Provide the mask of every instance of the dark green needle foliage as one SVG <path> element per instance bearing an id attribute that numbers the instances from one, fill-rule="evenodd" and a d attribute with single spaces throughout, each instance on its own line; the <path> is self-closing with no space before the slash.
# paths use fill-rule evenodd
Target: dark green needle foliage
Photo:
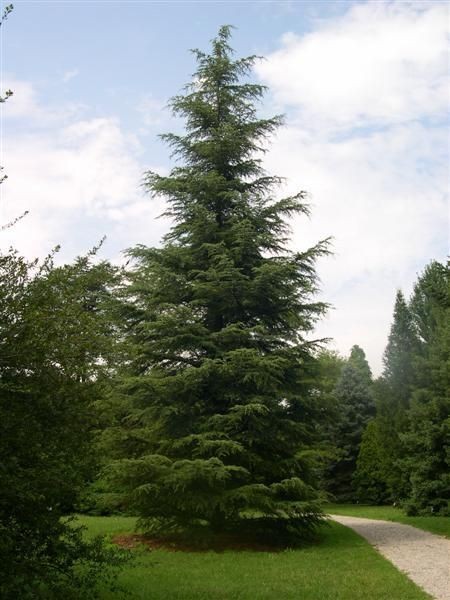
<path id="1" fill-rule="evenodd" d="M 419 345 L 416 357 L 416 383 L 411 396 L 410 408 L 407 414 L 407 426 L 401 436 L 404 450 L 400 462 L 400 466 L 404 476 L 410 483 L 410 492 L 406 504 L 409 514 L 435 514 L 450 515 L 450 292 L 448 267 L 434 260 L 427 266 L 415 285 L 410 304 L 414 317 Z"/>
<path id="2" fill-rule="evenodd" d="M 338 413 L 335 423 L 331 430 L 331 436 L 337 451 L 337 458 L 330 467 L 328 475 L 328 490 L 337 499 L 341 501 L 351 501 L 356 497 L 353 482 L 357 459 L 364 429 L 375 412 L 371 371 L 363 351 L 358 345 L 352 347 L 349 359 L 342 369 L 340 377 L 334 390 Z"/>
<path id="3" fill-rule="evenodd" d="M 385 479 L 388 492 L 388 498 L 392 501 L 398 501 L 408 495 L 409 483 L 400 469 L 398 460 L 403 451 L 400 436 L 406 426 L 406 415 L 410 405 L 412 392 L 417 378 L 417 353 L 419 346 L 413 314 L 401 291 L 398 290 L 394 307 L 393 319 L 386 349 L 383 357 L 384 367 L 383 374 L 377 386 L 377 418 L 379 422 L 380 444 L 385 457 L 384 466 Z"/>
<path id="4" fill-rule="evenodd" d="M 397 454 L 392 455 L 385 446 L 386 431 L 381 427 L 379 418 L 375 418 L 370 420 L 362 436 L 357 462 L 357 466 L 355 474 L 353 478 L 357 499 L 364 504 L 385 504 L 390 498 L 389 488 L 387 479 L 392 468 L 392 456 L 396 460 Z"/>
<path id="5" fill-rule="evenodd" d="M 400 437 L 406 426 L 406 417 L 417 372 L 415 357 L 419 346 L 413 314 L 401 291 L 397 291 L 388 343 L 383 358 L 384 368 L 382 376 L 375 384 L 374 389 L 376 400 L 376 423 L 371 424 L 364 435 L 356 476 L 358 491 L 358 496 L 361 501 L 377 503 L 389 501 L 398 502 L 408 494 L 409 484 L 399 466 L 399 459 L 403 451 Z"/>
<path id="6" fill-rule="evenodd" d="M 408 407 L 408 403 L 415 377 L 414 356 L 418 349 L 418 341 L 412 313 L 406 302 L 402 292 L 398 290 L 395 303 L 393 321 L 383 359 L 384 365 L 383 377 L 389 386 L 393 395 L 393 403 L 392 410 L 397 411 Z"/>
<path id="7" fill-rule="evenodd" d="M 356 477 L 359 499 L 375 503 L 396 501 L 404 505 L 410 514 L 450 514 L 450 383 L 449 379 L 450 313 L 448 267 L 433 260 L 419 277 L 410 300 L 406 302 L 401 292 L 397 293 L 393 322 L 384 358 L 384 373 L 376 383 L 377 415 L 364 434 Z"/>
<path id="8" fill-rule="evenodd" d="M 116 453 L 128 458 L 115 465 L 120 481 L 128 490 L 128 500 L 141 516 L 147 530 L 155 532 L 205 531 L 220 532 L 256 532 L 295 538 L 318 523 L 321 517 L 316 486 L 312 445 L 319 411 L 309 396 L 313 344 L 304 339 L 326 307 L 312 298 L 316 290 L 315 259 L 327 251 L 326 241 L 300 254 L 287 250 L 289 216 L 307 212 L 303 192 L 279 201 L 273 198 L 280 180 L 263 172 L 260 158 L 268 138 L 282 122 L 280 117 L 258 119 L 255 105 L 265 92 L 263 86 L 245 81 L 257 57 L 235 59 L 229 45 L 230 27 L 222 27 L 213 42 L 211 54 L 195 51 L 198 67 L 191 84 L 170 103 L 175 114 L 185 119 L 186 129 L 184 135 L 163 135 L 179 162 L 167 177 L 150 172 L 145 179 L 148 192 L 166 197 L 173 225 L 161 248 L 137 247 L 129 252 L 134 260 L 122 312 L 133 354 L 121 389 L 130 407 L 128 415 L 111 435 L 115 439 Z"/>

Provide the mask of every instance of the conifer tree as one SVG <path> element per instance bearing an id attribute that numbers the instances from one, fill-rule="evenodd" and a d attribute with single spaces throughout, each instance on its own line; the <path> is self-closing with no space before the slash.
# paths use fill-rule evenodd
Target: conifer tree
<path id="1" fill-rule="evenodd" d="M 369 386 L 372 382 L 372 375 L 370 367 L 366 358 L 364 350 L 358 345 L 354 345 L 351 349 L 349 358 L 347 363 L 355 368 L 359 372 L 361 376 L 366 382 Z"/>
<path id="2" fill-rule="evenodd" d="M 410 513 L 448 514 L 450 498 L 450 442 L 449 359 L 450 333 L 448 268 L 434 260 L 419 278 L 410 301 L 406 303 L 400 291 L 397 295 L 393 324 L 384 358 L 385 368 L 382 378 L 376 383 L 377 415 L 373 426 L 366 432 L 358 461 L 357 480 L 360 500 L 376 502 L 381 500 L 400 501 Z"/>
<path id="3" fill-rule="evenodd" d="M 353 479 L 356 491 L 356 496 L 360 502 L 368 504 L 383 504 L 389 499 L 389 495 L 386 477 L 388 469 L 388 456 L 384 445 L 383 432 L 380 427 L 380 423 L 378 419 L 374 417 L 368 424 L 362 436 L 360 448 L 357 460 L 357 468 Z"/>
<path id="4" fill-rule="evenodd" d="M 355 491 L 352 480 L 356 469 L 356 463 L 364 429 L 369 421 L 375 414 L 371 373 L 364 352 L 360 347 L 356 345 L 352 347 L 349 359 L 342 369 L 341 374 L 334 391 L 339 413 L 332 432 L 334 444 L 337 450 L 337 460 L 331 465 L 328 475 L 328 483 L 327 488 L 339 501 L 349 501 L 355 499 Z"/>
<path id="5" fill-rule="evenodd" d="M 414 382 L 414 355 L 417 350 L 418 344 L 411 312 L 405 300 L 403 293 L 398 290 L 394 307 L 393 321 L 383 359 L 384 365 L 383 377 L 388 384 L 394 397 L 393 401 L 395 405 L 392 410 L 406 409 Z"/>
<path id="6" fill-rule="evenodd" d="M 326 241 L 300 254 L 287 250 L 289 216 L 307 212 L 304 192 L 278 201 L 273 196 L 281 179 L 264 173 L 260 158 L 267 139 L 282 123 L 281 117 L 259 119 L 255 107 L 265 91 L 263 86 L 243 80 L 250 72 L 257 56 L 235 59 L 229 45 L 230 27 L 221 27 L 210 54 L 195 50 L 198 68 L 184 94 L 172 98 L 171 106 L 175 114 L 185 119 L 186 129 L 184 135 L 162 135 L 180 161 L 166 177 L 152 172 L 146 174 L 146 186 L 150 193 L 165 196 L 173 225 L 161 248 L 136 247 L 129 252 L 135 263 L 130 273 L 122 312 L 133 353 L 122 389 L 131 406 L 123 427 L 115 431 L 116 453 L 127 457 L 116 465 L 116 475 L 128 491 L 129 502 L 139 513 L 146 530 L 163 533 L 197 530 L 271 533 L 286 537 L 312 527 L 321 519 L 310 456 L 318 410 L 309 395 L 313 343 L 304 339 L 326 307 L 312 298 L 316 288 L 315 258 L 327 251 Z"/>
<path id="7" fill-rule="evenodd" d="M 426 268 L 416 283 L 410 304 L 420 344 L 416 359 L 417 381 L 412 394 L 411 407 L 407 414 L 407 426 L 401 438 L 404 450 L 400 460 L 400 466 L 404 477 L 408 479 L 410 486 L 410 492 L 406 504 L 408 511 L 412 514 L 418 513 L 450 515 L 450 320 L 450 296 L 448 267 L 434 260 Z"/>
<path id="8" fill-rule="evenodd" d="M 383 358 L 384 368 L 382 376 L 375 389 L 377 409 L 377 426 L 379 443 L 383 449 L 384 481 L 387 497 L 391 501 L 398 501 L 405 498 L 409 492 L 409 484 L 399 466 L 399 460 L 403 452 L 401 440 L 401 435 L 406 426 L 406 418 L 416 377 L 416 358 L 418 347 L 418 341 L 412 313 L 404 297 L 403 293 L 399 290 L 396 297 L 388 342 Z M 380 473 L 380 461 L 372 466 Z"/>

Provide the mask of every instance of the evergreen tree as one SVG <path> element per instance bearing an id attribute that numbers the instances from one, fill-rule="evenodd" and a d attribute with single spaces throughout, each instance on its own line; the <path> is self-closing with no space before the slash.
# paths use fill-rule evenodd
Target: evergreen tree
<path id="1" fill-rule="evenodd" d="M 371 500 L 368 491 L 363 492 L 364 478 L 361 474 L 357 473 L 359 484 L 359 497 L 365 496 L 366 500 L 377 504 L 383 496 L 383 502 L 398 502 L 407 497 L 409 490 L 409 484 L 400 467 L 399 460 L 403 454 L 403 446 L 401 440 L 401 434 L 405 430 L 407 419 L 407 410 L 397 403 L 398 399 L 387 381 L 382 376 L 374 384 L 374 393 L 376 408 L 376 426 L 377 438 L 380 449 L 379 456 L 372 454 L 373 461 L 372 466 L 373 471 L 377 473 L 378 479 L 383 481 L 383 485 L 379 484 L 379 492 Z M 369 462 L 370 456 L 366 454 L 363 460 L 365 472 L 370 472 Z"/>
<path id="2" fill-rule="evenodd" d="M 319 411 L 309 393 L 313 343 L 304 339 L 326 307 L 312 298 L 316 288 L 315 259 L 326 251 L 325 241 L 301 254 L 287 250 L 287 216 L 307 212 L 303 192 L 276 202 L 272 196 L 280 180 L 263 172 L 259 156 L 267 139 L 281 123 L 281 117 L 258 119 L 255 104 L 264 94 L 264 86 L 240 80 L 249 73 L 257 57 L 234 59 L 229 45 L 230 27 L 222 27 L 213 41 L 211 55 L 195 50 L 198 67 L 192 83 L 170 103 L 175 114 L 186 119 L 186 134 L 162 136 L 182 162 L 166 176 L 148 172 L 146 180 L 147 189 L 168 199 L 167 214 L 175 221 L 161 248 L 138 247 L 129 252 L 134 260 L 122 312 L 133 354 L 122 388 L 132 405 L 124 426 L 113 432 L 117 451 L 127 458 L 116 465 L 117 477 L 127 489 L 129 502 L 139 513 L 147 531 L 160 532 L 199 530 L 272 533 L 282 536 L 297 535 L 321 520 L 311 452 Z"/>
<path id="3" fill-rule="evenodd" d="M 390 388 L 394 402 L 393 411 L 397 412 L 408 407 L 408 403 L 414 383 L 414 356 L 418 346 L 412 315 L 410 310 L 400 289 L 397 293 L 394 309 L 393 321 L 383 359 L 384 365 L 383 376 Z"/>
<path id="4" fill-rule="evenodd" d="M 382 377 L 375 388 L 377 408 L 377 426 L 379 442 L 383 449 L 384 481 L 386 492 L 386 500 L 399 501 L 407 496 L 409 492 L 409 483 L 399 466 L 399 460 L 403 453 L 401 435 L 406 426 L 407 412 L 410 403 L 416 375 L 416 358 L 418 347 L 418 341 L 412 313 L 402 293 L 399 289 L 397 293 L 394 307 L 393 318 L 387 345 L 383 358 L 384 368 Z M 379 463 L 372 467 L 380 473 Z"/>
<path id="5" fill-rule="evenodd" d="M 357 465 L 354 477 L 354 482 L 356 490 L 356 495 L 359 501 L 368 504 L 383 504 L 388 500 L 389 496 L 386 480 L 386 475 L 388 468 L 387 463 L 388 459 L 382 433 L 379 422 L 376 418 L 369 422 L 362 436 L 360 448 L 357 460 Z"/>
<path id="6" fill-rule="evenodd" d="M 340 501 L 349 501 L 355 499 L 355 489 L 352 481 L 356 468 L 356 463 L 363 433 L 368 422 L 374 415 L 374 402 L 370 369 L 362 349 L 358 346 L 354 346 L 346 365 L 342 369 L 341 374 L 334 391 L 339 412 L 339 415 L 333 428 L 333 440 L 339 457 L 329 468 L 327 489 Z"/>
<path id="7" fill-rule="evenodd" d="M 315 383 L 313 391 L 314 396 L 321 407 L 321 417 L 318 427 L 318 432 L 322 459 L 319 469 L 321 476 L 321 487 L 327 490 L 328 482 L 328 471 L 331 465 L 337 462 L 341 453 L 335 444 L 335 427 L 340 415 L 340 406 L 337 400 L 334 392 L 343 368 L 348 361 L 336 352 L 325 349 L 321 349 L 317 355 L 315 374 Z"/>
<path id="8" fill-rule="evenodd" d="M 349 358 L 348 363 L 356 369 L 364 379 L 369 386 L 372 382 L 372 375 L 371 370 L 366 358 L 364 350 L 358 345 L 354 345 L 351 349 Z"/>
<path id="9" fill-rule="evenodd" d="M 406 303 L 400 291 L 397 295 L 393 322 L 384 359 L 385 366 L 383 377 L 376 383 L 377 415 L 361 449 L 356 477 L 360 498 L 369 501 L 401 501 L 411 513 L 448 514 L 450 497 L 450 402 L 448 394 L 449 384 L 449 306 L 448 269 L 434 260 L 419 278 L 410 301 Z"/>
<path id="10" fill-rule="evenodd" d="M 400 464 L 404 477 L 408 479 L 411 489 L 406 505 L 410 513 L 439 514 L 450 515 L 450 321 L 450 297 L 448 268 L 434 260 L 425 270 L 416 283 L 410 304 L 419 338 L 420 345 L 416 362 L 417 376 L 417 383 L 412 395 L 411 407 L 407 415 L 407 426 L 402 438 L 404 449 Z"/>
<path id="11" fill-rule="evenodd" d="M 315 366 L 314 377 L 315 381 L 314 384 L 313 393 L 317 398 L 323 412 L 323 418 L 320 424 L 324 431 L 320 438 L 328 437 L 326 433 L 329 429 L 330 424 L 335 422 L 339 412 L 339 408 L 337 404 L 334 392 L 342 371 L 343 367 L 347 364 L 347 360 L 341 356 L 336 352 L 321 348 L 317 355 Z"/>

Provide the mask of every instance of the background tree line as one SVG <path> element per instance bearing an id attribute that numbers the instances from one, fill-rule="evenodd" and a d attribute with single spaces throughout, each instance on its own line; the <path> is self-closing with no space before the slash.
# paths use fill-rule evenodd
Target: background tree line
<path id="1" fill-rule="evenodd" d="M 361 348 L 354 346 L 347 361 L 329 351 L 320 355 L 319 390 L 328 397 L 329 415 L 334 417 L 323 429 L 323 439 L 329 462 L 324 472 L 323 486 L 337 501 L 376 504 L 394 503 L 405 508 L 409 514 L 450 514 L 450 450 L 449 343 L 450 302 L 448 266 L 433 260 L 418 277 L 410 299 L 406 301 L 401 291 L 397 292 L 391 329 L 383 359 L 383 374 L 374 381 Z"/>

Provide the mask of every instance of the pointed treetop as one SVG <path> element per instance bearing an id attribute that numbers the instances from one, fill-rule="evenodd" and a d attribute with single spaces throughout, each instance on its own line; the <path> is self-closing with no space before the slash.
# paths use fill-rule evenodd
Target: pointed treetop
<path id="1" fill-rule="evenodd" d="M 349 360 L 348 359 L 349 364 L 359 371 L 369 382 L 372 378 L 371 370 L 364 351 L 360 346 L 354 345 L 351 349 Z"/>

